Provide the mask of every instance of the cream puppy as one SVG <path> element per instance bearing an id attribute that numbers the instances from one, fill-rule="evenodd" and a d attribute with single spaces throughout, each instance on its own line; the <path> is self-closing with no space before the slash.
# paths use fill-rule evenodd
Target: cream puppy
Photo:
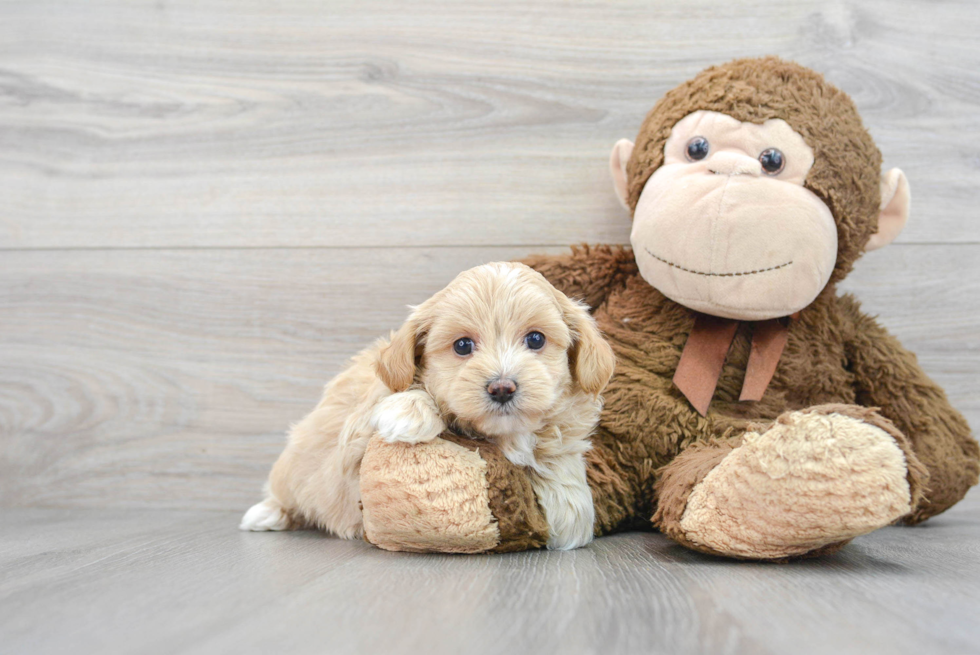
<path id="1" fill-rule="evenodd" d="M 375 433 L 388 442 L 428 442 L 447 430 L 494 442 L 511 462 L 526 467 L 550 528 L 549 549 L 572 549 L 589 543 L 593 537 L 594 507 L 586 476 L 585 452 L 591 447 L 589 437 L 598 422 L 602 391 L 612 374 L 616 359 L 586 309 L 551 286 L 539 273 L 520 263 L 493 263 L 468 270 L 416 308 L 401 329 L 355 356 L 350 366 L 328 384 L 316 409 L 292 429 L 287 446 L 272 469 L 266 489 L 267 498 L 246 512 L 240 529 L 259 531 L 316 526 L 348 539 L 362 536 L 358 471 L 367 443 Z"/>

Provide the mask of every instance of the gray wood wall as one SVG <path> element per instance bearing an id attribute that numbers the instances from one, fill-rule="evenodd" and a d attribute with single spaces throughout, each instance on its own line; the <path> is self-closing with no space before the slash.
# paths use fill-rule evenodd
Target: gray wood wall
<path id="1" fill-rule="evenodd" d="M 853 96 L 889 165 L 905 169 L 913 189 L 913 220 L 895 245 L 867 256 L 844 285 L 908 345 L 976 427 L 980 422 L 980 13 L 975 1 L 773 2 L 768 1 L 575 3 L 553 2 L 315 2 L 93 0 L 89 2 L 0 2 L 0 506 L 244 508 L 255 500 L 288 426 L 313 406 L 322 386 L 357 349 L 402 321 L 408 304 L 421 301 L 466 267 L 585 242 L 628 243 L 629 221 L 612 194 L 605 161 L 617 138 L 633 137 L 644 114 L 664 92 L 708 65 L 741 56 L 775 53 L 811 65 Z"/>

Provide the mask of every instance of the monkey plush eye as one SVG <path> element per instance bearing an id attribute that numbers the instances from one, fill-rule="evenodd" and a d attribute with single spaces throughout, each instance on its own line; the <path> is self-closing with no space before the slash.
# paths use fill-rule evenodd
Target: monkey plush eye
<path id="1" fill-rule="evenodd" d="M 525 338 L 525 342 L 528 348 L 532 350 L 539 350 L 544 347 L 546 340 L 542 333 L 535 331 L 529 333 Z"/>
<path id="2" fill-rule="evenodd" d="M 704 159 L 707 155 L 709 151 L 709 142 L 703 137 L 698 136 L 693 138 L 688 142 L 686 151 L 688 158 L 692 161 L 696 161 Z"/>
<path id="3" fill-rule="evenodd" d="M 780 150 L 773 148 L 769 148 L 760 153 L 759 160 L 766 173 L 771 175 L 775 175 L 782 171 L 785 165 L 785 159 Z"/>
<path id="4" fill-rule="evenodd" d="M 454 342 L 453 347 L 454 351 L 457 355 L 464 356 L 471 354 L 473 350 L 473 340 L 469 338 L 460 338 Z"/>

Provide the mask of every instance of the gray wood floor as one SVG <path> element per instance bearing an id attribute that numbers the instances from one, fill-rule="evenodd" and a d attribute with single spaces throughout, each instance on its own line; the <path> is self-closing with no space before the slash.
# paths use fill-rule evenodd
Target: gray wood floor
<path id="1" fill-rule="evenodd" d="M 923 528 L 882 530 L 824 561 L 781 567 L 720 562 L 682 551 L 654 533 L 605 538 L 583 552 L 466 558 L 395 555 L 313 534 L 243 535 L 234 530 L 237 515 L 255 500 L 288 426 L 314 405 L 321 387 L 356 350 L 401 322 L 407 311 L 466 267 L 587 242 L 627 243 L 630 224 L 612 194 L 605 161 L 617 138 L 634 136 L 644 114 L 664 92 L 708 65 L 741 56 L 777 53 L 818 69 L 854 97 L 889 166 L 905 169 L 914 192 L 912 221 L 895 245 L 862 259 L 844 286 L 908 345 L 974 426 L 980 425 L 980 7 L 974 0 L 797 1 L 473 2 L 170 0 L 0 1 L 0 652 L 378 651 L 448 650 L 607 652 L 979 652 L 978 496 Z"/>
<path id="2" fill-rule="evenodd" d="M 14 653 L 324 653 L 609 653 L 802 654 L 819 653 L 960 654 L 980 651 L 980 575 L 977 570 L 980 539 L 980 495 L 974 493 L 964 503 L 923 527 L 888 528 L 859 539 L 838 555 L 789 565 L 738 563 L 692 553 L 654 532 L 603 537 L 588 548 L 566 553 L 538 552 L 481 556 L 420 555 L 383 552 L 362 542 L 346 542 L 315 532 L 264 534 L 236 532 L 237 513 L 179 510 L 7 509 L 0 512 L 4 528 L 0 536 L 0 620 L 0 651 Z"/>

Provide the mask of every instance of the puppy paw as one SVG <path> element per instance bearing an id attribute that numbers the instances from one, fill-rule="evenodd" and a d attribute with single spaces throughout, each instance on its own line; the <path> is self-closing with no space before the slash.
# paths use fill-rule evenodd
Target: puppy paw
<path id="1" fill-rule="evenodd" d="M 594 501 L 587 480 L 585 460 L 580 454 L 554 458 L 545 462 L 532 471 L 531 480 L 538 502 L 544 511 L 549 528 L 548 550 L 571 550 L 588 545 L 593 540 L 595 518 Z"/>
<path id="2" fill-rule="evenodd" d="M 594 507 L 591 494 L 587 497 L 570 498 L 566 506 L 559 508 L 553 507 L 546 511 L 550 531 L 547 546 L 548 550 L 571 550 L 586 546 L 594 540 Z"/>
<path id="3" fill-rule="evenodd" d="M 251 507 L 244 515 L 239 526 L 239 530 L 250 531 L 281 531 L 290 529 L 291 521 L 289 516 L 282 506 L 272 497 Z"/>
<path id="4" fill-rule="evenodd" d="M 446 425 L 441 417 L 434 401 L 428 393 L 422 390 L 413 390 L 392 394 L 379 403 L 373 411 L 371 422 L 380 437 L 388 443 L 416 443 L 429 442 L 446 430 Z"/>

